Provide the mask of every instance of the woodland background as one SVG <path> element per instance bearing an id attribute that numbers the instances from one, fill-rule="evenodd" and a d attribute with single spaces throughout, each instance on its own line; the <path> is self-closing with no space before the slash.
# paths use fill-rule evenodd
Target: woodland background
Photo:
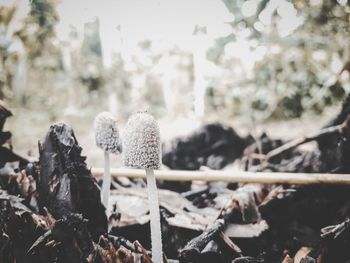
<path id="1" fill-rule="evenodd" d="M 350 3 L 346 0 L 241 0 L 141 1 L 68 1 L 42 0 L 18 1 L 0 0 L 0 98 L 10 104 L 16 114 L 8 123 L 14 135 L 14 147 L 29 154 L 36 155 L 36 141 L 42 137 L 51 123 L 63 119 L 72 125 L 91 163 L 101 164 L 99 160 L 94 160 L 93 132 L 92 125 L 93 119 L 98 112 L 107 110 L 119 115 L 121 126 L 132 112 L 146 109 L 160 120 L 163 139 L 186 132 L 193 127 L 209 120 L 226 122 L 238 126 L 237 130 L 259 132 L 261 126 L 276 132 L 284 133 L 288 138 L 293 128 L 293 137 L 305 131 L 309 125 L 319 128 L 319 119 L 327 117 L 334 107 L 338 109 L 342 100 L 350 90 L 349 74 L 350 70 Z M 298 126 L 292 120 L 298 120 Z"/>

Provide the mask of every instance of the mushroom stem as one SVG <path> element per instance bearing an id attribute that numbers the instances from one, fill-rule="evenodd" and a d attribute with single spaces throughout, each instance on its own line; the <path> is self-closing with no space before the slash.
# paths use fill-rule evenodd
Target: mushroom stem
<path id="1" fill-rule="evenodd" d="M 102 185 L 101 196 L 101 200 L 103 204 L 107 210 L 108 212 L 108 203 L 110 192 L 111 177 L 110 168 L 110 163 L 109 152 L 105 151 L 104 152 L 104 175 Z"/>
<path id="2" fill-rule="evenodd" d="M 152 245 L 152 259 L 154 263 L 163 263 L 162 248 L 162 240 L 161 231 L 160 214 L 159 207 L 158 194 L 156 185 L 156 181 L 153 169 L 145 169 L 146 171 L 148 195 L 150 214 L 151 241 Z"/>

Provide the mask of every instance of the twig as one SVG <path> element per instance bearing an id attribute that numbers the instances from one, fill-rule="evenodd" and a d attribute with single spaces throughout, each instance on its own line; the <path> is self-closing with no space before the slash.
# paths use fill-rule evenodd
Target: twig
<path id="1" fill-rule="evenodd" d="M 319 139 L 324 136 L 335 134 L 342 134 L 347 131 L 349 130 L 350 124 L 350 115 L 342 124 L 325 128 L 319 131 L 291 141 L 269 152 L 266 156 L 266 160 L 268 160 L 296 147 L 308 142 L 310 142 Z"/>
<path id="2" fill-rule="evenodd" d="M 225 182 L 248 183 L 273 184 L 330 184 L 346 184 L 350 185 L 350 174 L 303 173 L 289 173 L 267 172 L 253 172 L 230 170 L 215 170 L 195 171 L 173 170 L 155 170 L 154 172 L 157 179 L 173 181 L 192 181 L 196 180 L 203 181 L 221 181 Z M 145 170 L 139 169 L 111 168 L 111 175 L 114 177 L 123 176 L 131 178 L 146 178 Z M 103 168 L 92 168 L 92 172 L 94 176 L 99 177 L 103 176 Z"/>

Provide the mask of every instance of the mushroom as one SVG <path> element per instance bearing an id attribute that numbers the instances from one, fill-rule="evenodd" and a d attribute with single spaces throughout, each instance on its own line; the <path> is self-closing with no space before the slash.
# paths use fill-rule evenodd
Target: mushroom
<path id="1" fill-rule="evenodd" d="M 159 206 L 158 196 L 155 177 L 154 174 L 154 169 L 160 168 L 161 164 L 161 157 L 160 134 L 158 123 L 153 116 L 147 113 L 136 113 L 129 118 L 123 133 L 123 162 L 126 167 L 139 168 L 145 169 L 146 173 L 150 216 L 152 252 L 152 258 L 154 263 L 163 263 L 161 230 Z"/>
<path id="2" fill-rule="evenodd" d="M 107 112 L 102 112 L 95 117 L 94 123 L 95 135 L 95 139 L 96 145 L 104 151 L 104 173 L 101 194 L 101 200 L 104 206 L 108 209 L 108 203 L 110 192 L 111 177 L 110 170 L 110 161 L 109 154 L 113 153 L 117 154 L 121 152 L 121 142 L 117 126 L 117 122 L 115 118 L 111 113 Z"/>

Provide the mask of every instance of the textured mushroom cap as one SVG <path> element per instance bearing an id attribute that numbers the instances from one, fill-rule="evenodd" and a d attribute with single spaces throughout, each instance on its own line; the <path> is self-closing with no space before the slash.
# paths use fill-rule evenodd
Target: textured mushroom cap
<path id="1" fill-rule="evenodd" d="M 161 164 L 161 157 L 160 134 L 159 127 L 157 122 L 151 114 L 145 113 L 136 113 L 129 118 L 123 133 L 123 159 L 124 165 L 128 167 L 150 169 L 156 169 L 160 168 Z"/>
<path id="2" fill-rule="evenodd" d="M 102 112 L 96 116 L 94 121 L 95 137 L 96 145 L 105 151 L 113 153 L 121 152 L 121 142 L 117 126 L 117 122 L 115 118 L 111 113 L 107 112 Z"/>

